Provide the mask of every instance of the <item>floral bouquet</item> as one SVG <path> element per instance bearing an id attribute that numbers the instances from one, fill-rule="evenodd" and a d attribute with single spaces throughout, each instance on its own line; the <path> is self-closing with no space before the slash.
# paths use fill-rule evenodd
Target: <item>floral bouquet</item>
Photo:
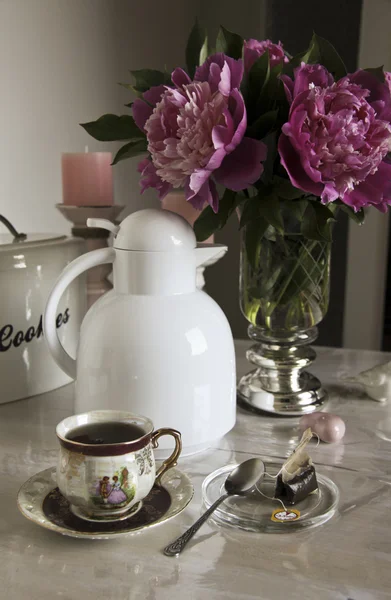
<path id="1" fill-rule="evenodd" d="M 281 45 L 269 41 L 245 40 L 221 27 L 214 48 L 210 50 L 205 32 L 196 22 L 186 48 L 186 69 L 176 68 L 171 74 L 151 69 L 132 71 L 133 85 L 123 84 L 138 97 L 128 105 L 133 115 L 105 115 L 96 121 L 82 125 L 97 140 L 126 142 L 116 155 L 112 164 L 137 155 L 146 154 L 139 164 L 141 191 L 153 186 L 161 199 L 174 188 L 182 188 L 187 201 L 202 212 L 193 227 L 200 242 L 223 227 L 231 215 L 238 215 L 243 237 L 241 280 L 242 310 L 251 323 L 265 331 L 292 332 L 309 329 L 322 319 L 327 309 L 329 288 L 329 259 L 333 225 L 341 209 L 361 225 L 364 219 L 364 209 L 371 205 L 385 213 L 391 201 L 391 108 L 390 75 L 381 68 L 360 70 L 348 75 L 343 62 L 329 41 L 314 35 L 307 50 L 292 58 Z"/>

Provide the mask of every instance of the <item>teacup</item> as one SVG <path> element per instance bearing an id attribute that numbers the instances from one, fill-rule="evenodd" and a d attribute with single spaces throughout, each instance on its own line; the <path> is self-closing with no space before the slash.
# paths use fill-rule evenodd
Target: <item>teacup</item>
<path id="1" fill-rule="evenodd" d="M 122 411 L 108 410 L 99 410 L 68 417 L 58 424 L 56 431 L 60 444 L 60 449 L 57 467 L 57 484 L 63 496 L 69 501 L 72 512 L 81 518 L 96 520 L 112 520 L 124 518 L 141 508 L 141 501 L 148 495 L 155 483 L 160 484 L 163 474 L 169 469 L 176 466 L 182 447 L 180 433 L 174 429 L 166 428 L 155 430 L 151 420 L 145 417 Z M 156 472 L 153 448 L 158 448 L 158 439 L 164 435 L 172 435 L 175 440 L 175 448 L 172 454 Z M 120 441 L 113 441 L 108 433 L 121 430 Z M 81 435 L 77 432 L 89 432 L 93 429 L 97 439 Z M 108 435 L 105 439 L 99 439 L 99 430 Z M 126 439 L 128 430 L 130 439 Z"/>

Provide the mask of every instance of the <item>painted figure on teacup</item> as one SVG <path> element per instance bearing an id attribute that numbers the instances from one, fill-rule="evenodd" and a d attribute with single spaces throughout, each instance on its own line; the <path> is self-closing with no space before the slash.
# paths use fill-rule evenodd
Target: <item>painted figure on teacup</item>
<path id="1" fill-rule="evenodd" d="M 104 476 L 99 482 L 97 486 L 97 495 L 101 497 L 102 498 L 104 503 L 107 503 L 107 499 L 111 492 L 111 485 L 109 481 L 109 477 L 108 476 Z"/>
<path id="2" fill-rule="evenodd" d="M 122 490 L 121 485 L 116 475 L 112 477 L 113 481 L 112 489 L 108 497 L 108 503 L 117 505 L 121 504 L 127 501 L 128 499 L 124 491 Z"/>
<path id="3" fill-rule="evenodd" d="M 100 504 L 104 507 L 109 508 L 114 506 L 118 508 L 125 506 L 135 497 L 135 487 L 129 477 L 129 473 L 128 468 L 124 467 L 118 470 L 111 478 L 106 475 L 99 478 L 94 487 L 95 491 L 92 495 L 92 498 L 95 504 Z"/>

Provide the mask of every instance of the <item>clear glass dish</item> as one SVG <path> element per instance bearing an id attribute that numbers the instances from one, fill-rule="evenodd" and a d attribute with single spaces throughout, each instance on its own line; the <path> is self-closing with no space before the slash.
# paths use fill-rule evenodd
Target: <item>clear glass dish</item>
<path id="1" fill-rule="evenodd" d="M 278 509 L 284 510 L 282 504 L 273 498 L 276 480 L 265 476 L 258 487 L 262 494 L 256 489 L 246 496 L 233 496 L 224 501 L 211 517 L 216 523 L 235 527 L 249 531 L 268 533 L 286 533 L 321 525 L 333 517 L 337 510 L 339 499 L 339 489 L 330 479 L 316 471 L 318 489 L 300 502 L 293 506 L 285 506 L 301 512 L 299 518 L 293 521 L 275 522 L 271 520 L 273 512 Z M 204 480 L 202 488 L 202 495 L 205 508 L 209 508 L 217 499 L 221 495 L 225 493 L 224 483 L 228 475 L 238 465 L 232 464 L 223 467 L 213 472 Z M 265 471 L 271 475 L 276 475 L 283 463 L 265 461 Z"/>

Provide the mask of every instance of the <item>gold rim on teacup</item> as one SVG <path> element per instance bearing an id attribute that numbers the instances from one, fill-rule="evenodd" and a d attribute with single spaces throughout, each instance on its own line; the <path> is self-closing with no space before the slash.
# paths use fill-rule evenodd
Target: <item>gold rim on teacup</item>
<path id="1" fill-rule="evenodd" d="M 136 415 L 126 411 L 102 410 L 97 411 L 92 411 L 68 417 L 59 423 L 56 428 L 56 434 L 62 446 L 71 451 L 76 451 L 82 454 L 92 456 L 117 456 L 121 455 L 144 448 L 151 440 L 153 429 L 153 424 L 150 419 L 141 415 Z M 144 435 L 137 439 L 126 442 L 120 442 L 108 444 L 87 444 L 68 439 L 66 435 L 75 429 L 75 420 L 77 420 L 77 426 L 100 422 L 104 423 L 121 421 L 122 422 L 136 425 L 145 431 Z M 62 428 L 67 428 L 64 433 L 60 432 Z"/>

